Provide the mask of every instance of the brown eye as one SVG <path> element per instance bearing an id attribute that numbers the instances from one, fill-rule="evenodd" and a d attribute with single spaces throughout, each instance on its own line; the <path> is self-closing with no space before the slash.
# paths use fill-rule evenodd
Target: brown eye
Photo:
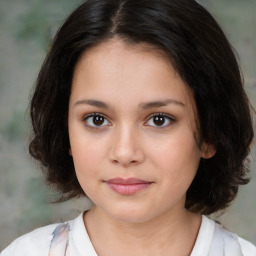
<path id="1" fill-rule="evenodd" d="M 107 126 L 111 125 L 110 124 L 106 118 L 103 115 L 95 113 L 94 114 L 90 114 L 90 115 L 85 117 L 84 120 L 87 126 L 91 127 L 96 128 Z"/>
<path id="2" fill-rule="evenodd" d="M 100 116 L 95 116 L 94 115 L 93 120 L 94 125 L 99 126 L 103 124 L 104 122 L 104 117 Z"/>
<path id="3" fill-rule="evenodd" d="M 156 127 L 163 128 L 168 126 L 176 120 L 174 118 L 170 116 L 165 114 L 159 113 L 160 114 L 156 114 L 152 115 L 146 123 L 147 126 L 151 126 Z"/>
<path id="4" fill-rule="evenodd" d="M 155 116 L 154 118 L 153 116 L 153 121 L 156 126 L 162 126 L 165 122 L 165 117 L 161 116 Z"/>

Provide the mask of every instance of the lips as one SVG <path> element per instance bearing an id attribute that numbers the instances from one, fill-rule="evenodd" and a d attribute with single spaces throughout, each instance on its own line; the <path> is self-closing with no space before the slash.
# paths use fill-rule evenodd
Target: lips
<path id="1" fill-rule="evenodd" d="M 122 178 L 116 178 L 105 181 L 105 182 L 109 187 L 111 189 L 121 195 L 127 196 L 136 194 L 141 191 L 149 187 L 153 182 L 151 182 L 135 178 L 124 179 Z"/>

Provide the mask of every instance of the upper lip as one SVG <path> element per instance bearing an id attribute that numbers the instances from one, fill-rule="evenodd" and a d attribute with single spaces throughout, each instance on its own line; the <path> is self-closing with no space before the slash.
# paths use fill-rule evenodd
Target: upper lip
<path id="1" fill-rule="evenodd" d="M 114 178 L 112 179 L 106 180 L 107 183 L 114 184 L 126 185 L 139 184 L 146 184 L 151 183 L 153 182 L 143 180 L 136 178 Z"/>

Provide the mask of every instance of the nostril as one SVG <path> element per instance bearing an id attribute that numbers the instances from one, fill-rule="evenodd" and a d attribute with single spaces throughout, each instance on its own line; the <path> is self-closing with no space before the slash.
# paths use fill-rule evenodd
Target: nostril
<path id="1" fill-rule="evenodd" d="M 136 165 L 144 161 L 145 155 L 144 156 L 144 151 L 140 143 L 138 143 L 138 140 L 134 140 L 134 134 L 132 137 L 132 133 L 128 129 L 129 133 L 125 133 L 126 130 L 122 131 L 124 132 L 122 135 L 116 136 L 112 142 L 111 147 L 110 149 L 109 147 L 109 160 L 114 164 L 118 164 L 124 166 Z"/>
<path id="2" fill-rule="evenodd" d="M 127 167 L 136 165 L 140 163 L 140 161 L 136 160 L 132 160 L 130 161 L 126 159 L 127 160 L 123 159 L 112 159 L 112 163 L 116 165 L 118 165 L 116 164 L 120 165 L 124 167 Z"/>

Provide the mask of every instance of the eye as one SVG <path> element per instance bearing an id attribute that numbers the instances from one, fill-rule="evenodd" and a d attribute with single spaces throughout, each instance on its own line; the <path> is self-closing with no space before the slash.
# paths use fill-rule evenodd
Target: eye
<path id="1" fill-rule="evenodd" d="M 166 127 L 170 125 L 171 123 L 175 121 L 176 120 L 172 117 L 168 115 L 161 113 L 156 113 L 158 114 L 153 114 L 146 123 L 147 126 L 162 127 Z"/>
<path id="2" fill-rule="evenodd" d="M 86 118 L 83 119 L 86 124 L 86 126 L 92 127 L 93 128 L 97 128 L 111 125 L 111 124 L 102 114 L 96 113 L 92 113 L 94 114 L 90 114 L 84 117 Z"/>

